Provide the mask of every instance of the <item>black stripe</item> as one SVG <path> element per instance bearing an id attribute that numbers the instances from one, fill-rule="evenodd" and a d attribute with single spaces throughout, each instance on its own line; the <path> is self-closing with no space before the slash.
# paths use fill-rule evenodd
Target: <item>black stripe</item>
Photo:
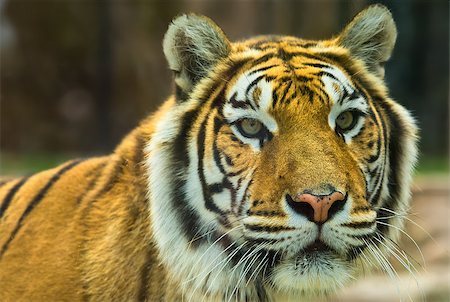
<path id="1" fill-rule="evenodd" d="M 205 177 L 204 173 L 203 164 L 205 152 L 206 126 L 207 120 L 207 116 L 202 123 L 197 137 L 197 141 L 198 163 L 198 173 L 200 181 L 202 186 L 203 196 L 205 204 L 206 209 L 214 212 L 224 217 L 225 213 L 219 209 L 213 201 L 210 193 L 208 190 L 208 186 Z"/>
<path id="2" fill-rule="evenodd" d="M 372 204 L 376 204 L 381 194 L 382 188 L 383 190 L 383 185 L 382 185 L 384 177 L 384 171 L 382 171 L 378 176 L 375 182 L 375 189 L 378 189 L 374 192 L 370 192 L 369 201 Z"/>
<path id="3" fill-rule="evenodd" d="M 77 199 L 76 204 L 81 204 L 81 203 L 87 194 L 94 188 L 97 183 L 97 181 L 101 175 L 102 172 L 108 161 L 104 161 L 94 168 L 94 170 L 89 170 L 88 173 L 90 175 L 94 173 L 95 174 L 91 180 L 90 181 L 85 190 L 81 193 Z"/>
<path id="4" fill-rule="evenodd" d="M 226 172 L 223 165 L 221 161 L 220 152 L 217 145 L 217 141 L 215 138 L 213 141 L 213 154 L 214 160 L 221 173 L 225 175 L 227 173 Z M 219 132 L 219 130 L 223 123 L 217 116 L 214 119 L 214 135 L 217 135 Z"/>
<path id="5" fill-rule="evenodd" d="M 136 143 L 134 149 L 134 155 L 132 161 L 134 162 L 131 164 L 135 165 L 135 167 L 134 172 L 136 176 L 140 176 L 142 175 L 143 161 L 143 157 L 144 155 L 143 150 L 145 146 L 145 142 L 144 138 L 140 135 L 138 134 L 136 137 Z"/>
<path id="6" fill-rule="evenodd" d="M 285 87 L 281 94 L 280 98 L 281 102 L 285 101 L 286 97 L 286 96 L 288 93 L 292 85 L 292 81 L 290 81 L 287 83 L 287 87 Z M 275 105 L 276 104 L 273 104 L 273 108 Z M 278 98 L 276 99 L 278 100 Z"/>
<path id="7" fill-rule="evenodd" d="M 337 82 L 341 84 L 342 87 L 345 87 L 342 82 L 331 73 L 323 70 L 321 70 L 321 71 L 311 75 L 314 75 L 312 76 L 323 77 L 324 75 L 331 78 Z M 342 98 L 343 99 L 345 99 L 348 95 L 348 93 L 345 88 L 343 90 L 344 94 Z"/>
<path id="8" fill-rule="evenodd" d="M 372 170 L 368 169 L 369 174 L 371 178 L 372 179 L 376 177 L 377 175 L 379 178 L 379 169 L 380 167 L 378 166 Z"/>
<path id="9" fill-rule="evenodd" d="M 321 95 L 318 93 L 315 94 L 316 97 L 318 97 L 322 104 L 326 104 L 324 97 L 328 97 L 328 95 L 323 88 L 317 85 L 315 85 L 315 89 L 323 94 Z"/>
<path id="10" fill-rule="evenodd" d="M 183 116 L 179 132 L 173 144 L 171 158 L 173 159 L 170 167 L 168 168 L 174 176 L 170 191 L 173 192 L 168 198 L 173 211 L 177 215 L 177 219 L 187 240 L 193 243 L 189 246 L 192 248 L 196 248 L 202 242 L 206 240 L 205 236 L 198 234 L 200 227 L 199 225 L 200 217 L 190 206 L 185 193 L 186 179 L 182 176 L 187 174 L 187 167 L 189 166 L 188 141 L 189 133 L 194 122 L 200 111 L 200 107 L 188 112 Z M 199 238 L 195 240 L 194 238 Z"/>
<path id="11" fill-rule="evenodd" d="M 108 173 L 109 177 L 105 182 L 101 188 L 94 192 L 95 194 L 86 201 L 87 205 L 82 211 L 81 218 L 82 216 L 81 222 L 83 225 L 83 232 L 87 232 L 85 231 L 89 229 L 89 227 L 86 222 L 86 218 L 94 205 L 98 200 L 100 196 L 108 192 L 114 185 L 119 177 L 123 172 L 124 164 L 125 166 L 125 161 L 123 158 L 119 158 L 110 164 L 114 164 L 112 171 Z M 82 196 L 79 202 L 82 203 L 84 198 Z M 93 186 L 95 184 L 95 180 L 94 182 Z"/>
<path id="12" fill-rule="evenodd" d="M 363 96 L 361 95 L 360 94 L 357 90 L 354 90 L 350 95 L 349 94 L 347 99 L 348 101 L 352 101 L 360 98 L 361 97 Z M 365 99 L 366 101 L 367 103 L 367 99 Z"/>
<path id="13" fill-rule="evenodd" d="M 43 199 L 49 190 L 62 175 L 74 167 L 82 162 L 82 160 L 75 160 L 64 166 L 55 174 L 53 175 L 47 183 L 38 193 L 32 200 L 27 207 L 18 221 L 10 236 L 3 246 L 0 252 L 0 259 L 4 254 L 20 229 L 23 223 L 23 222 L 32 211 Z"/>
<path id="14" fill-rule="evenodd" d="M 226 173 L 227 178 L 228 177 L 232 177 L 240 175 L 244 172 L 248 170 L 246 168 L 242 168 L 236 171 Z"/>
<path id="15" fill-rule="evenodd" d="M 147 301 L 148 295 L 148 287 L 150 283 L 150 273 L 153 267 L 154 261 L 155 263 L 154 255 L 151 251 L 150 248 L 147 252 L 145 263 L 141 269 L 140 278 L 141 279 L 140 286 L 138 290 L 138 300 L 136 301 Z"/>
<path id="16" fill-rule="evenodd" d="M 350 58 L 347 56 L 340 55 L 333 53 L 320 53 L 321 60 L 324 61 L 328 61 L 343 68 L 347 73 L 353 75 L 357 74 L 355 70 L 355 72 L 349 72 L 349 68 L 353 65 Z"/>
<path id="17" fill-rule="evenodd" d="M 284 238 L 286 237 L 276 239 L 270 238 L 254 238 L 246 236 L 242 237 L 247 240 L 249 242 L 253 244 L 262 244 L 260 243 L 267 244 L 273 244 L 285 241 L 288 238 Z"/>
<path id="18" fill-rule="evenodd" d="M 252 63 L 252 67 L 256 66 L 262 63 L 266 62 L 271 59 L 275 57 L 276 57 L 276 53 L 269 53 L 251 62 Z"/>
<path id="19" fill-rule="evenodd" d="M 117 182 L 119 178 L 119 177 L 123 172 L 124 167 L 125 167 L 127 162 L 125 158 L 121 158 L 117 160 L 113 170 L 110 175 L 109 179 L 106 181 L 101 190 L 98 191 L 92 199 L 93 202 L 96 202 L 100 196 L 106 193 L 112 189 Z"/>
<path id="20" fill-rule="evenodd" d="M 307 86 L 301 86 L 300 89 L 299 89 L 302 94 L 303 95 L 308 96 L 309 103 L 313 104 L 314 96 L 315 95 L 313 91 Z M 318 94 L 316 95 L 319 97 L 321 97 Z"/>
<path id="21" fill-rule="evenodd" d="M 317 43 L 313 42 L 308 42 L 303 44 L 301 43 L 296 43 L 296 46 L 304 48 L 309 48 L 318 46 L 317 45 Z"/>
<path id="22" fill-rule="evenodd" d="M 383 185 L 385 177 L 386 161 L 387 152 L 388 144 L 389 143 L 385 142 L 384 147 L 384 159 L 381 165 L 381 170 L 378 178 L 376 182 L 376 186 L 374 187 L 378 187 L 377 193 L 370 195 L 370 202 L 374 204 L 378 204 L 379 199 L 381 195 L 381 191 L 383 190 Z M 375 116 L 375 113 L 371 111 L 372 115 L 373 115 L 373 119 L 377 124 L 380 129 L 381 126 L 383 133 L 383 137 L 387 140 L 387 129 L 386 122 L 383 115 L 382 115 L 377 107 L 382 101 L 380 101 L 373 105 L 378 109 L 379 118 L 381 122 L 381 125 L 379 124 Z M 378 157 L 380 156 L 381 152 L 381 143 L 380 136 L 378 136 L 377 147 L 376 145 Z"/>
<path id="23" fill-rule="evenodd" d="M 177 102 L 181 103 L 187 100 L 189 96 L 179 85 L 175 84 L 175 97 L 177 101 Z"/>
<path id="24" fill-rule="evenodd" d="M 222 74 L 220 78 L 223 82 L 223 79 L 230 80 L 234 75 L 238 73 L 241 68 L 251 60 L 249 59 L 243 59 L 239 61 L 231 61 L 230 65 L 232 66 Z"/>
<path id="25" fill-rule="evenodd" d="M 231 202 L 231 209 L 235 209 L 236 205 L 237 191 L 238 190 L 234 188 L 232 184 L 228 179 L 229 178 L 224 178 L 222 182 L 223 187 L 229 190 L 231 199 L 230 204 Z M 223 222 L 228 223 L 228 221 L 221 220 L 223 221 L 220 222 L 225 223 Z"/>
<path id="26" fill-rule="evenodd" d="M 210 98 L 214 93 L 219 88 L 226 83 L 228 83 L 231 78 L 238 73 L 241 68 L 250 60 L 246 59 L 234 62 L 236 61 L 229 61 L 230 68 L 222 73 L 216 76 L 217 81 L 208 89 L 203 92 L 200 98 L 201 100 L 205 100 Z M 217 98 L 213 102 L 211 106 L 212 108 L 219 107 L 222 105 L 225 99 L 224 94 L 223 88 L 219 93 Z"/>
<path id="27" fill-rule="evenodd" d="M 401 188 L 400 187 L 401 180 L 400 179 L 400 169 L 401 161 L 404 151 L 403 146 L 404 140 L 403 140 L 405 129 L 399 118 L 386 103 L 380 100 L 378 102 L 384 110 L 390 123 L 390 130 L 387 149 L 389 152 L 389 163 L 390 167 L 388 178 L 388 182 L 389 198 L 384 202 L 383 206 L 394 211 L 397 201 L 398 203 Z M 382 224 L 377 224 L 377 228 L 381 233 L 385 233 L 389 226 Z M 392 213 L 387 213 L 387 211 L 379 210 L 378 216 L 381 217 L 392 216 Z M 388 223 L 389 219 L 385 221 Z"/>
<path id="28" fill-rule="evenodd" d="M 358 213 L 371 211 L 373 209 L 369 206 L 359 206 L 357 207 L 352 210 L 352 214 Z"/>
<path id="29" fill-rule="evenodd" d="M 192 248 L 197 248 L 201 242 L 208 240 L 200 233 L 200 224 L 199 226 L 200 219 L 199 215 L 190 206 L 185 193 L 186 182 L 187 181 L 180 176 L 174 178 L 173 184 L 171 184 L 173 193 L 170 195 L 168 200 L 171 204 L 173 211 L 177 216 L 177 219 L 186 238 L 191 244 L 188 246 Z M 176 175 L 175 172 L 182 170 L 174 165 L 172 169 L 174 169 L 174 175 Z M 187 171 L 183 171 L 184 176 Z"/>
<path id="30" fill-rule="evenodd" d="M 243 101 L 238 100 L 236 99 L 237 93 L 235 92 L 231 97 L 229 102 L 230 102 L 233 108 L 239 108 L 246 109 L 249 107 L 254 110 L 255 110 L 254 106 L 246 99 Z"/>
<path id="31" fill-rule="evenodd" d="M 29 178 L 29 176 L 22 178 L 20 181 L 11 188 L 3 200 L 0 209 L 0 218 L 2 218 L 18 190 L 22 187 Z"/>
<path id="32" fill-rule="evenodd" d="M 260 210 L 256 211 L 248 210 L 247 213 L 248 216 L 257 216 L 274 217 L 285 217 L 286 215 L 285 213 L 276 211 L 266 211 Z"/>
<path id="33" fill-rule="evenodd" d="M 88 193 L 90 192 L 91 188 L 85 191 L 86 195 L 80 197 L 79 201 L 80 205 L 86 197 L 91 197 L 86 201 L 87 205 L 82 210 L 81 215 L 82 219 L 80 219 L 82 234 L 81 238 L 87 238 L 87 232 L 90 227 L 87 221 L 87 217 L 94 205 L 98 200 L 99 197 L 109 191 L 114 185 L 119 177 L 123 172 L 125 161 L 122 157 L 112 162 L 109 157 L 108 159 L 105 159 L 105 168 L 110 163 L 114 165 L 111 172 L 107 171 L 109 175 L 108 179 L 98 191 L 94 192 L 95 194 L 92 198 Z M 90 301 L 91 299 L 89 295 L 89 287 L 87 283 L 83 281 L 82 286 L 82 301 Z M 83 248 L 78 258 L 83 259 L 86 251 Z M 101 167 L 99 171 L 99 177 L 101 176 L 104 169 Z M 95 189 L 96 179 L 92 181 L 93 188 Z M 87 244 L 87 240 L 84 240 L 83 245 Z"/>
<path id="34" fill-rule="evenodd" d="M 266 77 L 263 73 L 263 75 L 261 75 L 256 78 L 248 85 L 246 89 L 245 96 L 248 96 L 250 90 L 259 83 L 259 80 L 260 82 L 263 78 L 267 78 Z"/>
<path id="35" fill-rule="evenodd" d="M 5 179 L 1 181 L 0 182 L 0 188 L 12 181 L 18 179 L 16 178 L 12 178 L 8 179 Z"/>
<path id="36" fill-rule="evenodd" d="M 237 213 L 239 217 L 241 217 L 244 210 L 244 207 L 246 203 L 248 196 L 248 191 L 250 187 L 253 183 L 253 179 L 251 179 L 248 183 L 245 189 L 241 199 L 239 203 L 239 205 Z M 249 177 L 253 178 L 253 172 L 252 175 Z"/>
<path id="37" fill-rule="evenodd" d="M 295 228 L 294 227 L 278 226 L 262 225 L 258 225 L 244 224 L 244 227 L 249 230 L 251 231 L 260 232 L 277 232 L 284 231 L 295 230 Z"/>
<path id="38" fill-rule="evenodd" d="M 196 109 L 185 113 L 182 119 L 180 127 L 179 132 L 173 144 L 174 152 L 173 151 L 174 160 L 179 163 L 182 163 L 185 168 L 189 165 L 189 157 L 187 156 L 188 150 L 188 142 L 189 132 L 200 110 Z"/>
<path id="39" fill-rule="evenodd" d="M 278 98 L 277 90 L 275 88 L 272 92 L 272 108 L 276 108 L 275 107 L 279 99 Z"/>
<path id="40" fill-rule="evenodd" d="M 319 63 L 302 63 L 302 65 L 307 66 L 319 68 L 321 69 L 325 68 L 329 68 L 332 66 L 328 65 Z"/>
<path id="41" fill-rule="evenodd" d="M 277 250 L 276 250 L 268 248 L 266 249 L 261 249 L 260 254 L 264 252 L 268 253 L 266 257 L 269 261 L 267 263 L 267 270 L 265 269 L 263 270 L 264 276 L 271 276 L 272 274 L 273 269 L 277 266 L 278 262 L 279 264 L 283 258 L 281 253 Z"/>
<path id="42" fill-rule="evenodd" d="M 274 47 L 273 43 L 270 42 L 270 41 L 262 40 L 264 41 L 259 41 L 253 44 L 250 44 L 249 47 L 250 49 L 254 49 L 263 51 Z"/>
<path id="43" fill-rule="evenodd" d="M 223 190 L 223 182 L 219 183 L 214 183 L 208 186 L 208 190 L 213 194 L 221 193 Z"/>
<path id="44" fill-rule="evenodd" d="M 284 49 L 280 47 L 279 49 L 278 47 L 278 54 L 277 52 L 278 57 L 282 59 L 285 63 L 286 62 L 290 61 L 292 57 L 292 53 L 286 52 L 285 49 Z"/>
<path id="45" fill-rule="evenodd" d="M 265 71 L 278 66 L 279 65 L 274 64 L 272 65 L 271 65 L 259 68 L 252 71 L 251 71 L 249 75 L 250 75 L 260 72 Z"/>
<path id="46" fill-rule="evenodd" d="M 330 59 L 327 53 L 313 54 L 315 55 L 308 53 L 299 51 L 297 52 L 292 52 L 288 53 L 290 57 L 298 56 L 307 58 L 323 62 L 328 62 Z"/>
<path id="47" fill-rule="evenodd" d="M 376 161 L 380 156 L 381 152 L 381 140 L 380 136 L 378 136 L 377 143 L 377 153 L 375 155 L 371 155 L 367 160 L 368 163 L 372 163 Z"/>
<path id="48" fill-rule="evenodd" d="M 355 229 L 368 228 L 373 227 L 371 226 L 375 225 L 376 221 L 372 221 L 370 222 L 364 221 L 366 222 L 354 222 L 342 224 L 341 226 Z"/>

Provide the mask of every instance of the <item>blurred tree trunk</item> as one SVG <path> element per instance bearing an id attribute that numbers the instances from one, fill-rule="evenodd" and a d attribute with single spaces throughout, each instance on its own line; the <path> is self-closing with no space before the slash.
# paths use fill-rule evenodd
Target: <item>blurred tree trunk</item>
<path id="1" fill-rule="evenodd" d="M 104 151 L 110 150 L 114 144 L 111 138 L 111 111 L 113 80 L 113 61 L 114 63 L 113 55 L 112 34 L 111 1 L 109 0 L 96 0 L 96 10 L 98 17 L 98 48 L 97 71 L 97 88 L 96 115 L 97 121 L 98 137 L 96 149 Z"/>
<path id="2" fill-rule="evenodd" d="M 1 46 L 1 88 L 0 145 L 3 150 L 18 151 L 75 151 L 85 153 L 96 153 L 109 150 L 144 117 L 155 109 L 170 94 L 173 84 L 162 50 L 161 42 L 170 20 L 182 12 L 193 12 L 207 15 L 219 24 L 232 41 L 260 34 L 286 34 L 305 38 L 322 39 L 338 33 L 351 18 L 364 7 L 372 3 L 383 3 L 392 11 L 398 26 L 399 36 L 392 60 L 387 65 L 387 82 L 394 98 L 411 110 L 418 119 L 422 130 L 421 151 L 427 154 L 446 154 L 449 140 L 448 126 L 449 2 L 444 0 L 413 0 L 409 1 L 377 0 L 336 1 L 332 0 L 280 0 L 198 0 L 194 1 L 180 0 L 173 1 L 159 0 L 96 0 L 88 1 L 56 0 L 37 1 L 23 0 L 5 0 L 2 10 L 2 22 L 8 21 L 13 32 L 13 43 Z"/>

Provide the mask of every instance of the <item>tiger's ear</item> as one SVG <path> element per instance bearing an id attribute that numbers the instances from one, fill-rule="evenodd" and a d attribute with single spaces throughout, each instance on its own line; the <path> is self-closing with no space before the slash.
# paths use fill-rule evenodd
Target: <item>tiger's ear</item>
<path id="1" fill-rule="evenodd" d="M 348 49 L 352 55 L 364 61 L 369 70 L 374 73 L 380 78 L 384 78 L 384 64 L 390 57 L 396 41 L 397 31 L 395 23 L 390 12 L 385 6 L 376 4 L 368 7 L 357 15 L 345 28 L 337 38 L 338 44 Z"/>
<path id="2" fill-rule="evenodd" d="M 170 68 L 175 74 L 175 81 L 178 93 L 188 94 L 196 83 L 207 74 L 214 65 L 220 60 L 228 55 L 231 49 L 230 42 L 222 31 L 213 21 L 206 17 L 192 14 L 177 16 L 170 25 L 165 35 L 163 43 L 163 50 Z"/>

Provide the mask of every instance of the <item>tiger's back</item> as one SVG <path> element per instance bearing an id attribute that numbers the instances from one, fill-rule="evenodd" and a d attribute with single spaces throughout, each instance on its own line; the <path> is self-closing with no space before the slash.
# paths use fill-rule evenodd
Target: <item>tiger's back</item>
<path id="1" fill-rule="evenodd" d="M 76 269 L 78 260 L 77 249 L 79 237 L 77 233 L 78 225 L 75 217 L 79 215 L 80 207 L 79 192 L 86 190 L 87 186 L 97 176 L 85 172 L 97 169 L 106 164 L 106 158 L 86 162 L 76 161 L 69 162 L 59 167 L 30 176 L 10 181 L 2 186 L 0 193 L 2 204 L 0 231 L 1 250 L 0 255 L 0 278 L 2 282 L 1 301 L 11 301 L 26 298 L 41 300 L 50 299 L 65 292 L 68 300 L 76 300 L 77 290 L 81 284 Z M 46 288 L 46 291 L 36 291 L 36 288 Z M 18 292 L 17 283 L 22 285 Z M 59 282 L 62 278 L 67 282 Z M 39 254 L 39 261 L 35 260 Z"/>
<path id="2" fill-rule="evenodd" d="M 0 301 L 32 300 L 37 301 L 76 301 L 91 298 L 95 300 L 129 300 L 133 295 L 135 300 L 143 300 L 150 294 L 155 297 L 162 293 L 161 288 L 166 285 L 164 271 L 160 269 L 154 270 L 159 264 L 149 233 L 148 205 L 146 195 L 146 176 L 143 165 L 143 151 L 144 143 L 152 129 L 153 120 L 149 120 L 125 139 L 111 156 L 69 161 L 55 168 L 29 176 L 5 181 L 0 188 L 0 250 Z M 151 287 L 146 283 L 151 279 L 159 280 Z M 157 278 L 152 278 L 151 274 L 158 274 Z"/>

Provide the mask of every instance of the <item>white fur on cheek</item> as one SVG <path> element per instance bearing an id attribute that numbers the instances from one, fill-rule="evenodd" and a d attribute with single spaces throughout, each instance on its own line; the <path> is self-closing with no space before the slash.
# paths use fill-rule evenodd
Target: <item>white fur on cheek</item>
<path id="1" fill-rule="evenodd" d="M 198 246 L 194 248 L 186 238 L 178 216 L 169 199 L 173 194 L 173 181 L 174 177 L 172 169 L 173 161 L 171 157 L 174 141 L 178 133 L 183 114 L 192 108 L 192 104 L 187 103 L 173 107 L 157 124 L 155 133 L 146 148 L 149 190 L 151 228 L 150 233 L 152 234 L 159 252 L 159 256 L 173 281 L 180 286 L 185 298 L 192 301 L 198 301 L 205 298 L 204 291 L 208 292 L 208 301 L 221 301 L 226 292 L 231 293 L 239 280 L 245 267 L 241 265 L 234 267 L 227 260 L 227 255 L 221 245 L 210 242 Z M 197 155 L 194 156 L 196 150 L 193 144 L 188 144 L 190 160 L 193 164 L 189 167 L 185 192 L 187 196 L 186 200 L 200 218 L 199 224 L 202 232 L 207 233 L 214 229 L 217 222 L 212 214 L 205 209 L 196 169 Z M 241 295 L 255 296 L 255 284 L 247 284 L 243 282 L 239 291 Z M 230 248 L 237 248 L 236 243 Z"/>

